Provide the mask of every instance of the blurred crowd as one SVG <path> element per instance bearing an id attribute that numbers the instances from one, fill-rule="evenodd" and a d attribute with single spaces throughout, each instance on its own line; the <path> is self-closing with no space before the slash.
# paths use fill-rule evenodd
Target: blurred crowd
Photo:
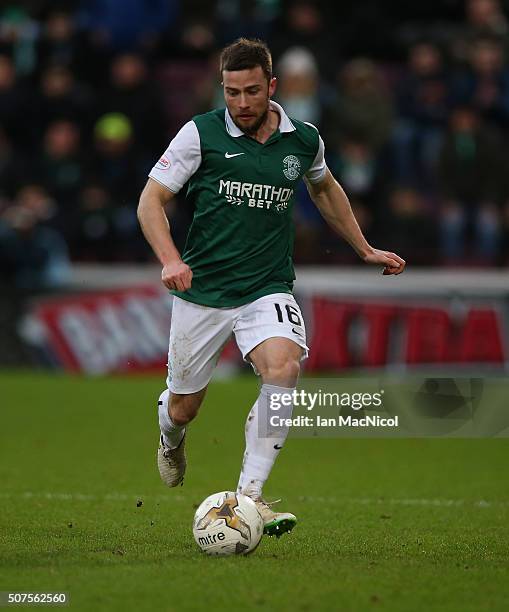
<path id="1" fill-rule="evenodd" d="M 267 39 L 272 50 L 278 85 L 275 97 L 292 117 L 315 123 L 325 140 L 328 166 L 348 193 L 357 217 L 368 238 L 379 247 L 395 250 L 413 265 L 502 266 L 509 264 L 509 10 L 501 0 L 431 0 L 418 7 L 409 2 L 280 0 L 68 0 L 3 2 L 0 11 L 0 267 L 3 279 L 23 288 L 54 287 L 67 283 L 72 261 L 113 262 L 146 262 L 153 258 L 136 221 L 136 203 L 149 171 L 180 126 L 194 115 L 224 105 L 217 66 L 219 50 L 240 35 Z M 297 193 L 295 262 L 308 264 L 355 263 L 355 256 L 326 226 L 303 188 Z M 192 214 L 181 195 L 172 202 L 167 212 L 178 247 L 182 248 Z"/>

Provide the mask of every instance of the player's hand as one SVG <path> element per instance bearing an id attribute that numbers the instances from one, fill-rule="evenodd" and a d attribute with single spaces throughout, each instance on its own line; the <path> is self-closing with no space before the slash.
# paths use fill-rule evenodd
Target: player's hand
<path id="1" fill-rule="evenodd" d="M 363 259 L 366 263 L 382 265 L 384 266 L 383 275 L 397 275 L 404 271 L 407 262 L 394 253 L 377 249 L 372 249 Z"/>
<path id="2" fill-rule="evenodd" d="M 185 291 L 191 287 L 193 273 L 189 266 L 182 261 L 177 261 L 165 265 L 162 270 L 161 276 L 163 284 L 169 289 L 173 290 L 175 289 L 179 291 Z"/>

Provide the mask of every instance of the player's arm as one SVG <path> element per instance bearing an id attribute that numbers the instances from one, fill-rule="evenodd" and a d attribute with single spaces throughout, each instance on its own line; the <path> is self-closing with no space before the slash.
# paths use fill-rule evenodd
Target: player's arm
<path id="1" fill-rule="evenodd" d="M 192 272 L 188 265 L 184 263 L 172 239 L 169 225 L 165 212 L 165 206 L 193 175 L 201 164 L 201 151 L 199 134 L 194 121 L 189 121 L 179 131 L 173 139 L 162 156 L 152 169 L 149 175 L 149 179 L 141 195 L 138 208 L 138 218 L 144 234 L 163 267 L 162 272 L 162 280 L 166 287 L 183 291 L 190 289 L 192 280 Z"/>
<path id="2" fill-rule="evenodd" d="M 359 226 L 351 208 L 349 200 L 342 188 L 327 168 L 322 179 L 316 182 L 305 180 L 311 198 L 330 227 L 350 244 L 361 259 L 367 263 L 384 265 L 383 274 L 399 274 L 404 270 L 406 263 L 403 259 L 394 253 L 373 248 L 366 240 Z"/>
<path id="3" fill-rule="evenodd" d="M 175 194 L 154 180 L 149 178 L 145 187 L 140 197 L 137 214 L 143 233 L 163 267 L 162 272 L 162 282 L 169 289 L 176 289 L 180 291 L 185 291 L 191 287 L 192 277 L 192 272 L 188 265 L 184 263 L 172 239 L 168 220 L 165 211 L 165 206 Z"/>

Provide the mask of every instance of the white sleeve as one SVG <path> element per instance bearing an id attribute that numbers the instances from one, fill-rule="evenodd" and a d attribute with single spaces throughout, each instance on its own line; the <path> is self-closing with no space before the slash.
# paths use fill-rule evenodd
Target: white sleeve
<path id="1" fill-rule="evenodd" d="M 318 183 L 324 178 L 327 168 L 324 157 L 324 144 L 320 135 L 319 137 L 319 148 L 313 163 L 305 175 L 305 178 L 311 183 Z"/>
<path id="2" fill-rule="evenodd" d="M 174 193 L 178 193 L 189 179 L 197 170 L 201 163 L 201 150 L 199 133 L 195 123 L 190 121 L 183 126 L 170 143 L 168 147 L 162 156 L 149 173 L 149 177 L 155 180 L 167 188 Z"/>

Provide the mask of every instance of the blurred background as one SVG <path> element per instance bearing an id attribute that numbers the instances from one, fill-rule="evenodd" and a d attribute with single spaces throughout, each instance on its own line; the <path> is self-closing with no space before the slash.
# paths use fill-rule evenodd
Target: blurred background
<path id="1" fill-rule="evenodd" d="M 509 239 L 509 3 L 501 0 L 430 0 L 426 2 L 237 0 L 29 0 L 0 3 L 0 365 L 50 367 L 92 373 L 121 372 L 164 368 L 171 301 L 158 284 L 159 269 L 136 221 L 136 206 L 148 172 L 180 127 L 194 115 L 224 105 L 217 64 L 219 50 L 239 36 L 261 37 L 270 44 L 278 86 L 275 97 L 291 116 L 316 124 L 325 140 L 327 164 L 349 195 L 358 221 L 372 244 L 398 253 L 409 262 L 404 276 L 389 280 L 365 269 L 352 250 L 329 230 L 302 187 L 297 196 L 295 261 L 298 267 L 297 294 L 308 322 L 309 370 L 339 371 L 356 368 L 462 367 L 506 372 Z M 175 241 L 182 250 L 193 211 L 184 202 L 184 189 L 167 209 Z M 222 362 L 224 372 L 238 367 L 238 351 L 231 345 Z"/>

